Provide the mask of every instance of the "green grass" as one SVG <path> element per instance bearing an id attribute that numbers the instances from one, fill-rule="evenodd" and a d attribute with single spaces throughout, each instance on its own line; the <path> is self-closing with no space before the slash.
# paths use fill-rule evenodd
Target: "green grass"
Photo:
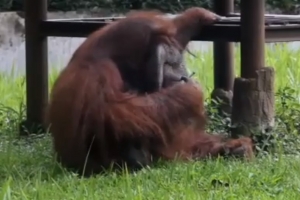
<path id="1" fill-rule="evenodd" d="M 120 175 L 113 173 L 98 176 L 87 179 L 81 178 L 61 168 L 53 159 L 50 137 L 45 135 L 26 138 L 17 138 L 18 123 L 24 117 L 25 92 L 24 77 L 13 78 L 13 71 L 11 75 L 0 74 L 0 193 L 0 199 L 49 199 L 53 200 L 60 199 L 142 199 L 204 199 L 295 199 L 299 199 L 300 191 L 300 161 L 298 152 L 300 145 L 299 131 L 300 113 L 299 89 L 300 75 L 300 50 L 294 51 L 289 50 L 286 45 L 276 45 L 275 47 L 266 49 L 266 65 L 274 67 L 276 71 L 276 90 L 278 94 L 276 101 L 276 120 L 277 124 L 276 131 L 277 135 L 276 142 L 278 149 L 273 155 L 265 154 L 260 156 L 252 162 L 245 162 L 237 160 L 225 160 L 221 159 L 198 162 L 182 163 L 177 162 L 161 164 L 163 165 L 150 169 L 145 169 L 135 174 L 124 173 Z M 195 71 L 197 77 L 203 86 L 206 97 L 208 97 L 213 87 L 213 68 L 212 51 L 197 53 L 197 58 L 187 55 L 188 64 L 191 71 Z M 239 73 L 239 49 L 236 49 L 235 64 L 237 76 Z M 50 85 L 54 83 L 57 71 L 50 73 Z M 214 181 L 221 181 L 224 185 L 215 185 Z M 213 129 L 218 130 L 218 124 L 213 124 Z"/>

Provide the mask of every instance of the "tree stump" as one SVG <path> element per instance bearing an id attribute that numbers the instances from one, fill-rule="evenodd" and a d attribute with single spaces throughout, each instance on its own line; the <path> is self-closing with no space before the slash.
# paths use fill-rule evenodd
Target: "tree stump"
<path id="1" fill-rule="evenodd" d="M 274 119 L 275 115 L 274 108 L 275 104 L 274 85 L 274 78 L 275 72 L 273 68 L 269 67 L 264 67 L 256 71 L 256 77 L 247 79 L 243 78 L 236 78 L 234 82 L 232 116 L 232 131 L 231 133 L 232 137 L 245 136 L 251 136 L 258 135 L 262 136 L 262 134 L 271 130 L 274 126 Z"/>
<path id="2" fill-rule="evenodd" d="M 230 115 L 232 110 L 232 101 L 233 95 L 232 91 L 226 91 L 220 88 L 215 88 L 211 94 L 211 98 L 217 102 L 218 104 L 217 106 L 219 114 L 224 115 L 222 114 Z"/>

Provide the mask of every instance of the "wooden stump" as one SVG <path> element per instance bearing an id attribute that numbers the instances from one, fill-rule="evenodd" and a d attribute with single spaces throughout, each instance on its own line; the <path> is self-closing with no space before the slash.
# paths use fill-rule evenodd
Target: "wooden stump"
<path id="1" fill-rule="evenodd" d="M 219 114 L 223 115 L 224 114 L 230 115 L 232 110 L 232 101 L 233 95 L 232 91 L 226 91 L 220 88 L 215 88 L 211 94 L 211 98 L 217 102 L 218 104 L 218 110 Z"/>
<path id="2" fill-rule="evenodd" d="M 274 91 L 274 69 L 270 67 L 264 67 L 261 69 L 256 71 L 256 77 L 250 79 L 240 78 L 236 78 L 234 82 L 234 86 L 232 114 L 232 137 L 245 136 L 261 135 L 263 133 L 272 129 L 274 125 L 274 102 L 275 98 Z"/>

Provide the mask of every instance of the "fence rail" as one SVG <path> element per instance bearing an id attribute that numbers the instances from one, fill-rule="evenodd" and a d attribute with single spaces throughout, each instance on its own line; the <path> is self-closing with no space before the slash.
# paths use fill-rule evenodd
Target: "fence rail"
<path id="1" fill-rule="evenodd" d="M 109 23 L 124 18 L 122 17 L 107 17 L 103 18 L 90 18 L 60 19 L 56 19 L 46 20 L 41 22 L 40 30 L 44 36 L 71 37 L 85 37 L 92 32 L 98 29 L 103 27 Z M 282 15 L 266 15 L 265 20 L 266 42 L 279 42 L 300 41 L 300 16 L 296 17 L 297 16 L 290 17 Z M 229 17 L 222 17 L 221 21 L 218 22 L 212 25 L 206 26 L 203 29 L 196 37 L 192 38 L 193 41 L 217 41 L 240 42 L 241 38 L 241 33 L 240 16 L 231 16 Z"/>

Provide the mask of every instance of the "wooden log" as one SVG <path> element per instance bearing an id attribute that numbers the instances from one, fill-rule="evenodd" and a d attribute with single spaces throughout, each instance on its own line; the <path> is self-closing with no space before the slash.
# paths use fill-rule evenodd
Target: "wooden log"
<path id="1" fill-rule="evenodd" d="M 274 119 L 275 115 L 274 108 L 275 104 L 274 89 L 274 69 L 270 67 L 264 67 L 256 71 L 256 75 L 255 78 L 236 78 L 234 84 L 234 91 L 232 105 L 233 103 L 232 112 L 232 131 L 231 133 L 232 137 L 245 136 L 253 136 L 258 134 L 262 135 L 262 133 L 272 130 L 274 126 Z"/>

